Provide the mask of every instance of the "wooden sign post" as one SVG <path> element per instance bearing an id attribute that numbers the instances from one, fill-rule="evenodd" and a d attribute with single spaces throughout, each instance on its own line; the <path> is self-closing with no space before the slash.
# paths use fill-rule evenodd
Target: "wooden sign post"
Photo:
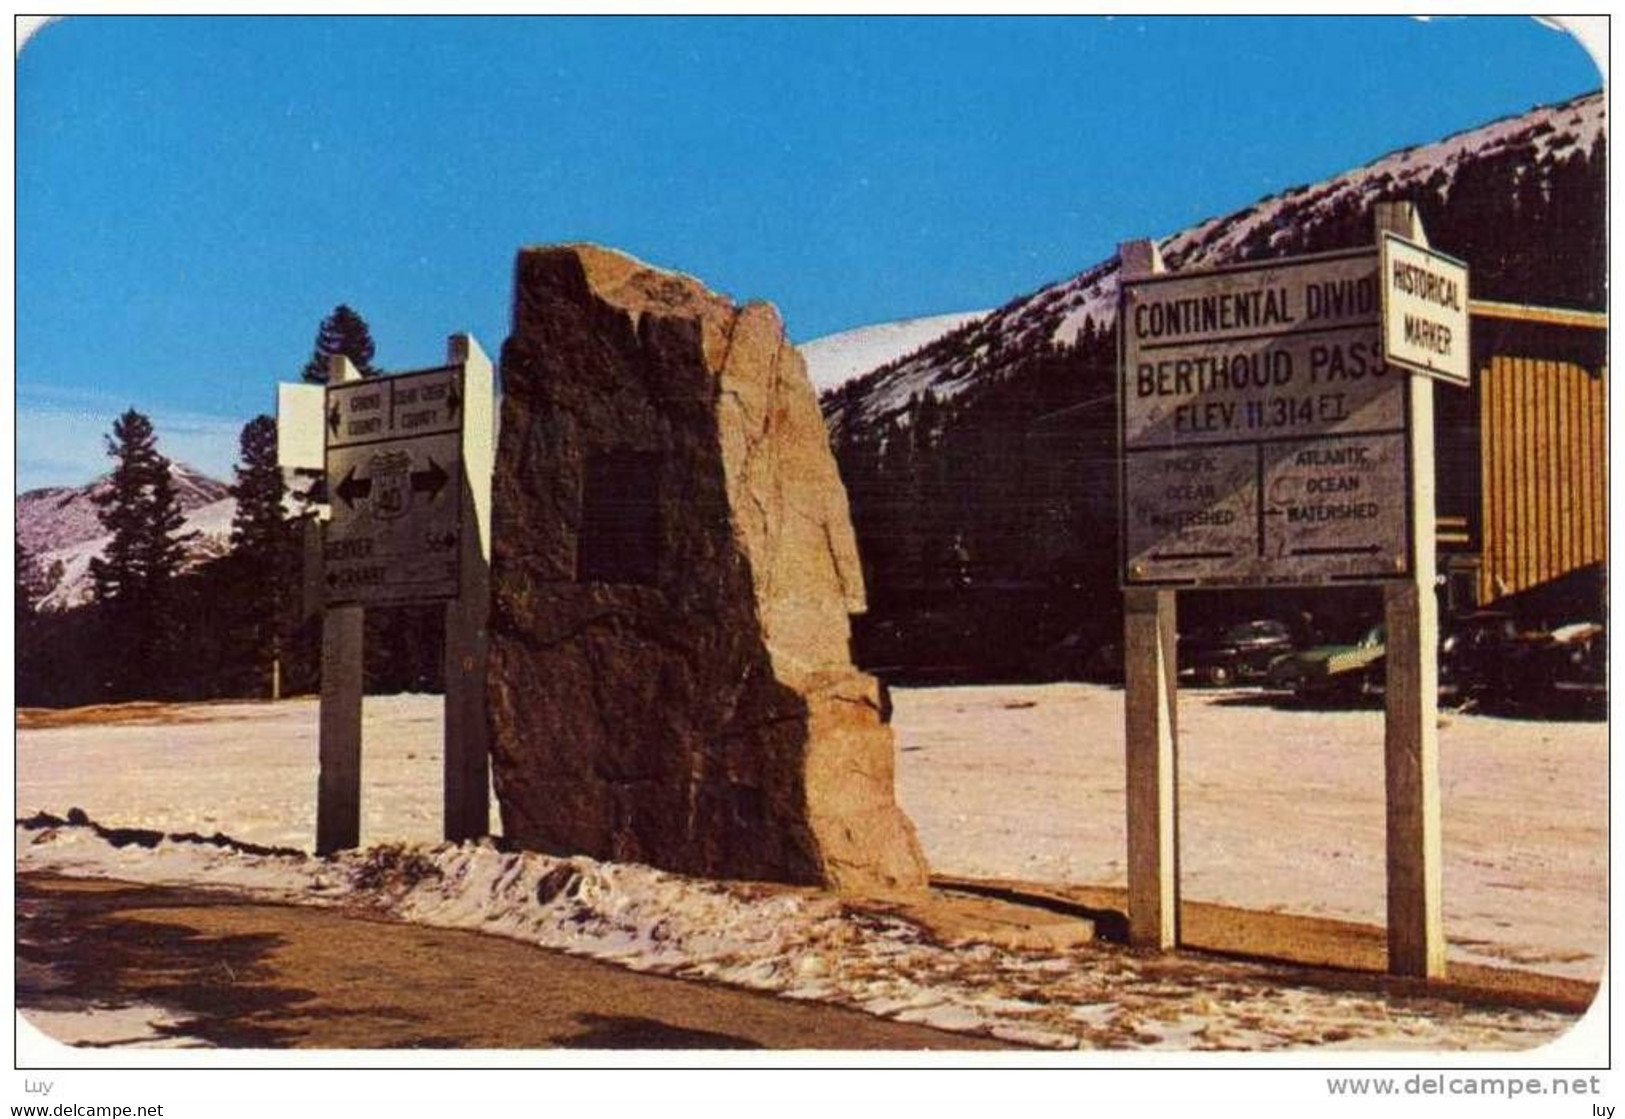
<path id="1" fill-rule="evenodd" d="M 484 692 L 490 588 L 489 578 L 491 482 L 494 465 L 494 372 L 490 361 L 470 335 L 451 336 L 446 366 L 365 380 L 343 356 L 333 356 L 319 420 L 284 415 L 284 424 L 319 422 L 325 436 L 324 466 L 331 517 L 320 531 L 319 549 L 307 548 L 307 579 L 322 602 L 323 626 L 316 850 L 324 855 L 360 844 L 364 616 L 366 606 L 443 601 L 445 607 L 444 837 L 455 842 L 486 834 L 489 827 L 489 744 Z M 305 461 L 283 461 L 284 466 L 309 467 Z"/>
<path id="2" fill-rule="evenodd" d="M 1137 946 L 1170 949 L 1178 945 L 1180 900 L 1178 860 L 1176 592 L 1169 588 L 1125 588 L 1124 613 L 1127 873 L 1130 941 Z M 1124 281 L 1163 273 L 1163 262 L 1154 243 L 1141 241 L 1119 247 Z"/>
<path id="3" fill-rule="evenodd" d="M 1126 817 L 1130 941 L 1165 950 L 1179 944 L 1179 874 L 1176 595 L 1180 589 L 1378 584 L 1384 588 L 1388 677 L 1385 719 L 1389 968 L 1397 974 L 1437 977 L 1445 970 L 1440 908 L 1434 493 L 1432 377 L 1459 379 L 1466 368 L 1466 265 L 1431 252 L 1408 204 L 1383 203 L 1376 214 L 1377 248 L 1348 250 L 1188 273 L 1168 273 L 1151 241 L 1120 245 L 1119 363 L 1120 575 L 1124 596 Z M 1392 307 L 1406 319 L 1393 330 L 1383 317 Z"/>
<path id="4" fill-rule="evenodd" d="M 1445 944 L 1442 925 L 1441 830 L 1438 767 L 1437 714 L 1439 625 L 1435 578 L 1436 528 L 1433 432 L 1433 379 L 1426 374 L 1407 376 L 1413 548 L 1417 560 L 1408 578 L 1383 584 L 1386 638 L 1385 736 L 1387 931 L 1389 971 L 1401 975 L 1441 979 L 1445 973 Z M 1427 241 L 1412 206 L 1404 203 L 1378 203 L 1376 216 L 1377 236 L 1392 232 L 1424 246 Z"/>
<path id="5" fill-rule="evenodd" d="M 322 855 L 359 846 L 362 738 L 364 607 L 359 604 L 329 604 L 323 609 L 319 730 L 319 760 L 316 853 Z M 329 360 L 329 385 L 360 380 L 360 374 L 344 355 L 332 355 Z M 328 477 L 330 499 L 334 480 Z"/>

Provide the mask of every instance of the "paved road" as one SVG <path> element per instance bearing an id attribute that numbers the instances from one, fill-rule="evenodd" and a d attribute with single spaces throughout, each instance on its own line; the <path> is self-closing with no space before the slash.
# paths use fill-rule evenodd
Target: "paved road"
<path id="1" fill-rule="evenodd" d="M 1008 1048 L 1004 1043 L 898 1023 L 828 1006 L 788 1001 L 717 985 L 652 976 L 495 937 L 374 920 L 337 911 L 253 902 L 223 895 L 102 880 L 24 874 L 17 877 L 17 1007 L 42 1012 L 35 1022 L 69 1022 L 58 1014 L 97 1006 L 144 1005 L 165 1008 L 176 1023 L 156 1029 L 165 1041 L 230 1047 L 708 1049 L 935 1049 Z"/>

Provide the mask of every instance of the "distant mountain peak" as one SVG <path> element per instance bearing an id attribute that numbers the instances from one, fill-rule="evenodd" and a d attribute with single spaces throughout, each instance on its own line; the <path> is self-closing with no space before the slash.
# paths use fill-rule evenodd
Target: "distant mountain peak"
<path id="1" fill-rule="evenodd" d="M 17 538 L 36 560 L 48 586 L 41 605 L 46 609 L 63 609 L 83 604 L 90 599 L 89 559 L 101 554 L 110 538 L 100 521 L 94 497 L 112 485 L 110 473 L 79 487 L 53 486 L 33 489 L 18 495 L 15 500 Z M 199 531 L 187 547 L 188 561 L 194 565 L 228 551 L 230 526 L 235 507 L 226 484 L 185 463 L 171 461 L 171 473 L 180 507 L 187 515 L 180 532 Z"/>
<path id="2" fill-rule="evenodd" d="M 989 313 L 984 310 L 901 320 L 851 329 L 808 341 L 797 346 L 805 361 L 810 379 L 818 392 L 834 389 L 856 376 L 908 355 L 931 341 Z"/>

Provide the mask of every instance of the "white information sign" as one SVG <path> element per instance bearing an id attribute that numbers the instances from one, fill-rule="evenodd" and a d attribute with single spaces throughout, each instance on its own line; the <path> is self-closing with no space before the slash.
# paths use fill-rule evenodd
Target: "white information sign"
<path id="1" fill-rule="evenodd" d="M 1120 309 L 1122 352 L 1120 395 L 1122 580 L 1125 586 L 1231 587 L 1384 581 L 1403 577 L 1411 570 L 1406 378 L 1381 360 L 1378 253 L 1363 249 L 1201 272 L 1158 274 L 1125 284 Z"/>
<path id="2" fill-rule="evenodd" d="M 1388 362 L 1462 386 L 1470 385 L 1468 290 L 1468 269 L 1465 263 L 1390 233 L 1384 232 L 1381 243 L 1384 355 Z"/>
<path id="3" fill-rule="evenodd" d="M 462 479 L 463 367 L 451 366 L 414 373 L 331 384 L 326 388 L 326 479 L 331 518 L 325 534 L 323 581 L 327 603 L 385 604 L 454 598 L 459 592 L 459 543 Z"/>
<path id="4" fill-rule="evenodd" d="M 316 471 L 323 471 L 325 454 L 323 417 L 326 394 L 322 385 L 278 383 L 277 391 L 278 465 L 283 468 Z"/>

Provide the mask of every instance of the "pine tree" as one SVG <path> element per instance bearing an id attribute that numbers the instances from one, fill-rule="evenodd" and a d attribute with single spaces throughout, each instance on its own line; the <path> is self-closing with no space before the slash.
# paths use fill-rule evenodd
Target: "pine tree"
<path id="1" fill-rule="evenodd" d="M 112 640 L 119 648 L 117 690 L 128 695 L 133 690 L 148 690 L 166 678 L 172 668 L 174 619 L 169 610 L 174 580 L 185 559 L 185 543 L 197 534 L 178 532 L 185 520 L 173 483 L 169 461 L 159 453 L 150 419 L 131 408 L 116 420 L 107 442 L 108 455 L 118 460 L 107 488 L 94 496 L 99 518 L 112 535 L 104 555 L 92 559 L 90 567 L 96 601 L 105 607 Z"/>
<path id="2" fill-rule="evenodd" d="M 93 494 L 100 521 L 112 537 L 103 555 L 92 559 L 90 565 L 96 600 L 115 608 L 130 607 L 140 601 L 151 582 L 149 566 L 151 528 L 154 522 L 152 490 L 157 478 L 159 460 L 153 428 L 147 417 L 131 408 L 114 422 L 112 435 L 106 438 L 107 454 L 118 461 L 106 488 Z"/>
<path id="3" fill-rule="evenodd" d="M 52 672 L 52 659 L 48 650 L 55 616 L 48 617 L 42 610 L 41 601 L 48 589 L 42 564 L 15 531 L 15 571 L 14 680 L 19 704 L 39 705 L 43 697 L 41 685 L 68 676 L 69 672 Z"/>
<path id="4" fill-rule="evenodd" d="M 277 428 L 275 419 L 268 415 L 259 415 L 244 426 L 239 437 L 241 460 L 235 469 L 236 482 L 229 489 L 236 502 L 230 538 L 233 553 L 257 565 L 267 565 L 274 561 L 288 534 L 284 505 L 286 489 L 282 472 L 276 461 Z"/>
<path id="5" fill-rule="evenodd" d="M 149 597 L 155 600 L 162 596 L 172 579 L 179 574 L 186 558 L 186 543 L 199 536 L 198 530 L 180 533 L 186 515 L 180 504 L 168 459 L 159 455 L 151 492 L 151 520 L 145 543 L 145 558 L 149 581 L 147 588 Z"/>
<path id="6" fill-rule="evenodd" d="M 363 377 L 377 376 L 381 371 L 372 364 L 375 349 L 368 324 L 359 314 L 346 305 L 340 304 L 321 323 L 314 343 L 312 355 L 302 370 L 303 380 L 312 383 L 326 383 L 328 376 L 328 358 L 335 354 L 344 354 Z"/>
<path id="7" fill-rule="evenodd" d="M 254 692 L 259 682 L 269 679 L 273 699 L 281 692 L 279 664 L 284 641 L 292 556 L 293 531 L 285 513 L 286 485 L 276 459 L 277 422 L 270 416 L 261 414 L 243 427 L 239 440 L 241 460 L 235 469 L 236 481 L 229 489 L 236 502 L 231 531 L 233 582 L 237 589 L 234 599 L 240 624 L 236 627 L 251 662 Z"/>

